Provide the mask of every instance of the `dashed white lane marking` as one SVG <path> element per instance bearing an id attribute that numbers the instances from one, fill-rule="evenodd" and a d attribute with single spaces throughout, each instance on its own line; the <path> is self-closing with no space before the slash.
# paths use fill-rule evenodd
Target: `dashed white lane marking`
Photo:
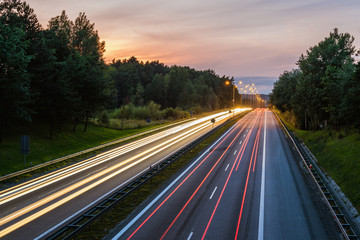
<path id="1" fill-rule="evenodd" d="M 226 172 L 229 166 L 229 163 L 225 169 Z"/>
<path id="2" fill-rule="evenodd" d="M 237 150 L 235 150 L 234 155 L 236 154 Z"/>
<path id="3" fill-rule="evenodd" d="M 187 240 L 190 240 L 193 234 L 193 232 L 191 232 L 188 237 Z"/>
<path id="4" fill-rule="evenodd" d="M 246 136 L 244 133 L 244 138 Z"/>
<path id="5" fill-rule="evenodd" d="M 243 144 L 242 143 L 242 141 L 240 141 L 239 145 Z"/>
<path id="6" fill-rule="evenodd" d="M 217 188 L 216 186 L 212 193 L 209 199 L 213 199 L 212 198 L 215 193 L 217 189 Z"/>

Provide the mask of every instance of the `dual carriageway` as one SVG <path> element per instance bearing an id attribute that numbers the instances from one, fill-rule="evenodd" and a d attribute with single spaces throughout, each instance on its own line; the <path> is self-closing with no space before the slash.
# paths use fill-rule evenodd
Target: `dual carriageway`
<path id="1" fill-rule="evenodd" d="M 299 165 L 299 160 L 286 139 L 273 113 L 265 109 L 256 109 L 245 116 L 232 127 L 160 192 L 151 198 L 129 218 L 123 222 L 109 235 L 107 239 L 339 239 L 338 232 L 315 203 L 317 197 L 307 185 L 303 171 Z M 211 119 L 216 117 L 216 125 L 233 116 L 227 112 L 224 112 L 189 122 L 132 142 L 77 163 L 7 189 L 0 192 L 0 239 L 45 239 L 49 234 L 129 182 L 179 149 L 212 129 Z M 244 110 L 237 110 L 236 114 L 240 113 Z"/>

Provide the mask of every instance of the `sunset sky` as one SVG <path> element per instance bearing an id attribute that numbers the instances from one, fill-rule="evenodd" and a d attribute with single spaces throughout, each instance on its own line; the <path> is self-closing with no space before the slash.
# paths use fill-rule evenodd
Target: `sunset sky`
<path id="1" fill-rule="evenodd" d="M 84 12 L 98 31 L 101 39 L 106 42 L 106 61 L 134 56 L 141 60 L 158 60 L 168 65 L 174 65 L 189 66 L 198 70 L 213 69 L 219 75 L 233 76 L 247 83 L 255 83 L 260 93 L 270 93 L 274 81 L 286 70 L 290 70 L 296 67 L 296 62 L 300 55 L 326 37 L 336 27 L 342 32 L 347 32 L 354 36 L 356 49 L 360 49 L 360 0 L 304 0 L 300 1 L 278 0 L 158 0 L 65 0 L 58 1 L 50 0 L 29 0 L 27 1 L 34 10 L 41 24 L 45 29 L 50 18 L 60 15 L 62 10 L 65 10 L 70 19 L 74 20 L 80 12 Z"/>

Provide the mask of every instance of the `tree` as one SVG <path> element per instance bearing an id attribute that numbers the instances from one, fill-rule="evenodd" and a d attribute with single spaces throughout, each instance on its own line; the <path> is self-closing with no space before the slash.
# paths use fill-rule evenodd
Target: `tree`
<path id="1" fill-rule="evenodd" d="M 289 72 L 284 72 L 274 86 L 270 99 L 273 104 L 282 111 L 293 111 L 301 127 L 306 129 L 310 128 L 314 130 L 329 124 L 340 130 L 340 126 L 347 125 L 354 121 L 355 117 L 353 109 L 358 109 L 354 102 L 359 101 L 356 95 L 360 93 L 358 85 L 358 72 L 355 74 L 354 58 L 355 48 L 353 45 L 354 38 L 348 33 L 339 33 L 336 28 L 329 36 L 315 46 L 310 48 L 305 55 L 301 55 L 297 63 L 300 69 Z"/>
<path id="2" fill-rule="evenodd" d="M 0 66 L 0 143 L 3 139 L 4 129 L 8 128 L 15 119 L 31 120 L 30 112 L 31 90 L 30 88 L 32 71 L 30 67 L 32 59 L 36 58 L 36 48 L 38 40 L 38 34 L 40 30 L 40 25 L 37 20 L 36 16 L 30 6 L 25 3 L 18 0 L 5 0 L 0 2 Z"/>
<path id="3" fill-rule="evenodd" d="M 340 108 L 341 102 L 338 98 L 339 94 L 342 100 L 344 92 L 342 88 L 343 84 L 342 81 L 347 81 L 351 78 L 351 74 L 344 74 L 344 70 L 349 71 L 355 60 L 351 57 L 355 52 L 355 48 L 353 45 L 354 38 L 348 33 L 339 33 L 337 28 L 326 38 L 317 45 L 309 49 L 306 55 L 301 55 L 298 64 L 303 74 L 306 88 L 306 91 L 311 97 L 307 99 L 310 115 L 314 118 L 314 122 L 313 126 L 315 129 L 319 127 L 321 122 L 325 122 L 325 126 L 328 120 L 333 124 L 338 125 L 338 115 L 335 110 Z M 347 79 L 339 78 L 340 75 L 344 76 L 348 75 Z M 337 92 L 333 90 L 337 88 Z"/>
<path id="4" fill-rule="evenodd" d="M 124 119 L 126 119 L 130 117 L 131 113 L 131 109 L 129 105 L 125 105 L 120 108 L 121 126 L 121 130 L 123 129 L 123 125 Z"/>
<path id="5" fill-rule="evenodd" d="M 346 89 L 346 94 L 341 104 L 340 109 L 339 116 L 344 122 L 346 126 L 349 126 L 354 123 L 360 124 L 360 67 L 360 62 L 358 62 L 356 66 L 355 72 L 352 78 L 344 84 L 344 89 Z"/>
<path id="6" fill-rule="evenodd" d="M 280 110 L 283 112 L 292 110 L 294 106 L 292 103 L 293 99 L 293 95 L 296 91 L 296 87 L 300 77 L 302 74 L 300 70 L 296 69 L 291 71 L 286 71 L 282 74 L 280 75 L 279 80 L 274 83 L 274 87 L 272 93 L 270 97 L 271 102 Z"/>
<path id="7" fill-rule="evenodd" d="M 31 56 L 25 54 L 29 43 L 25 39 L 25 33 L 22 29 L 6 24 L 0 17 L 0 46 L 2 46 L 0 49 L 0 143 L 3 139 L 4 131 L 13 119 L 24 119 L 29 120 L 31 119 L 27 107 L 26 107 L 30 99 L 30 94 L 29 90 L 30 80 L 29 75 L 26 70 L 31 57 Z"/>
<path id="8" fill-rule="evenodd" d="M 161 74 L 155 74 L 153 78 L 151 83 L 147 85 L 145 93 L 148 101 L 152 100 L 153 101 L 161 105 L 165 106 L 166 104 L 166 95 L 168 86 L 168 82 L 166 82 L 164 76 Z"/>
<path id="9" fill-rule="evenodd" d="M 97 32 L 94 28 L 94 24 L 90 23 L 85 14 L 86 13 L 80 13 L 76 19 L 73 27 L 71 43 L 75 51 L 71 56 L 71 60 L 76 71 L 73 79 L 72 80 L 74 84 L 78 98 L 80 99 L 81 115 L 85 120 L 84 132 L 86 132 L 89 119 L 99 107 L 103 105 L 105 98 L 103 90 L 105 84 L 103 72 L 104 66 L 103 54 L 105 50 L 105 43 L 101 42 Z"/>
<path id="10" fill-rule="evenodd" d="M 132 103 L 138 106 L 143 106 L 144 104 L 144 93 L 145 91 L 143 85 L 140 83 L 138 83 L 136 87 L 136 92 L 134 96 L 132 98 Z"/>

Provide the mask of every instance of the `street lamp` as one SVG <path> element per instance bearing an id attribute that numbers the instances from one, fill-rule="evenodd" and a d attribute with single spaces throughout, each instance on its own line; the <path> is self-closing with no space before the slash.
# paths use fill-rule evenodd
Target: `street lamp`
<path id="1" fill-rule="evenodd" d="M 242 104 L 242 92 L 243 88 L 240 88 L 240 107 Z M 240 87 L 241 87 L 241 86 L 243 83 L 244 82 L 240 81 L 238 82 Z"/>
<path id="2" fill-rule="evenodd" d="M 235 108 L 235 97 L 234 99 L 235 86 L 237 89 L 237 86 L 233 85 L 232 84 L 233 88 L 233 96 L 232 100 L 233 104 L 233 108 Z M 225 81 L 226 85 L 230 85 L 230 81 L 226 81 L 226 83 Z"/>
<path id="3" fill-rule="evenodd" d="M 237 88 L 237 86 L 235 85 L 233 85 L 233 107 L 235 110 L 235 96 L 234 91 L 235 93 L 235 88 Z"/>
<path id="4" fill-rule="evenodd" d="M 240 88 L 240 105 L 242 105 L 242 96 L 243 88 Z"/>

